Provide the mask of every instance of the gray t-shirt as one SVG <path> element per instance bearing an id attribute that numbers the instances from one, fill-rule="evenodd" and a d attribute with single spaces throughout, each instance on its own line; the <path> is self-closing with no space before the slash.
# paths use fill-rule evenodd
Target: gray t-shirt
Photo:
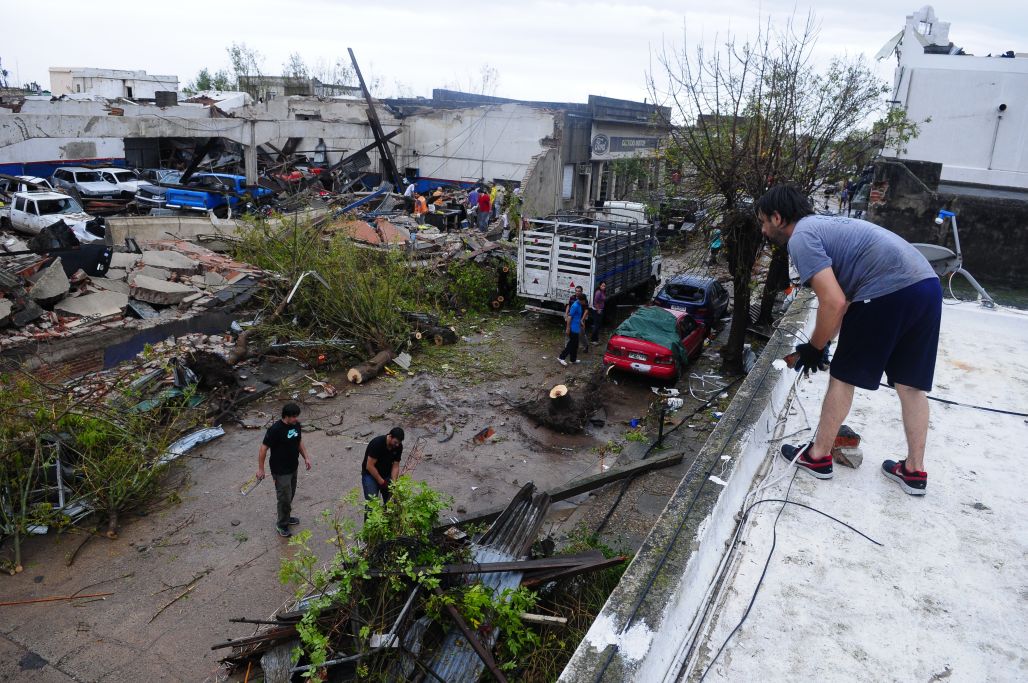
<path id="1" fill-rule="evenodd" d="M 827 267 L 831 267 L 848 301 L 864 301 L 884 296 L 936 275 L 926 258 L 909 243 L 891 231 L 864 220 L 834 216 L 810 215 L 799 220 L 788 243 L 788 251 L 799 273 L 801 282 L 805 284 L 816 274 Z"/>

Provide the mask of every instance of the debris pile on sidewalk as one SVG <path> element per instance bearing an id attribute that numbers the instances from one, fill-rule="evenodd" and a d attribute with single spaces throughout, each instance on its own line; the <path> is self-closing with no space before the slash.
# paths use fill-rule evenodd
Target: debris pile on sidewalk
<path id="1" fill-rule="evenodd" d="M 326 580 L 313 586 L 304 599 L 266 619 L 232 618 L 232 622 L 258 625 L 252 634 L 212 645 L 212 650 L 231 650 L 222 660 L 230 672 L 263 668 L 264 681 L 287 681 L 300 672 L 337 681 L 382 679 L 400 681 L 416 680 L 477 681 L 487 669 L 496 681 L 503 681 L 524 652 L 542 643 L 539 632 L 568 623 L 566 618 L 534 613 L 545 609 L 540 598 L 530 587 L 547 587 L 551 592 L 571 578 L 625 564 L 626 557 L 606 557 L 598 550 L 575 554 L 540 556 L 537 548 L 553 546 L 536 542 L 551 499 L 529 483 L 523 487 L 487 530 L 472 537 L 454 525 L 437 526 L 438 494 L 403 477 L 390 487 L 394 494 L 387 508 L 373 500 L 357 543 L 339 551 L 331 570 L 316 575 Z M 310 562 L 306 547 L 299 552 L 298 566 Z M 289 655 L 298 644 L 304 653 L 293 663 Z M 291 576 L 295 581 L 308 574 L 310 567 Z"/>
<path id="2" fill-rule="evenodd" d="M 103 275 L 88 275 L 81 268 L 69 273 L 69 256 L 24 255 L 8 257 L 0 263 L 0 328 L 13 327 L 13 331 L 0 334 L 0 349 L 14 348 L 27 342 L 50 340 L 115 326 L 134 325 L 144 328 L 151 321 L 164 321 L 191 316 L 214 308 L 239 305 L 251 297 L 263 275 L 260 270 L 194 244 L 179 240 L 163 240 L 146 244 L 140 253 L 116 252 L 110 255 L 109 267 L 102 267 Z"/>

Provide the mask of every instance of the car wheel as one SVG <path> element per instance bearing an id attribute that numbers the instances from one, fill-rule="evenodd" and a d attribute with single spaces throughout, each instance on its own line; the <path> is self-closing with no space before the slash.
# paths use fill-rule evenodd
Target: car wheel
<path id="1" fill-rule="evenodd" d="M 9 219 L 5 216 L 6 217 L 0 217 L 0 228 L 7 229 L 11 229 L 11 224 Z"/>

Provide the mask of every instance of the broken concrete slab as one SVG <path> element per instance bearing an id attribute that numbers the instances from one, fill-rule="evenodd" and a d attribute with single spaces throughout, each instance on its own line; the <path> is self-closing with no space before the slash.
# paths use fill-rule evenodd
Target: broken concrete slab
<path id="1" fill-rule="evenodd" d="M 64 299 L 54 306 L 55 312 L 64 315 L 83 317 L 98 318 L 122 314 L 128 302 L 128 297 L 121 293 L 110 291 L 104 291 L 86 295 Z"/>
<path id="2" fill-rule="evenodd" d="M 126 270 L 133 268 L 140 258 L 140 254 L 119 252 L 115 252 L 112 256 L 110 267 L 113 269 Z"/>
<path id="3" fill-rule="evenodd" d="M 113 280 L 117 280 L 124 281 L 127 276 L 127 271 L 123 269 L 110 268 L 106 274 L 106 279 Z"/>
<path id="4" fill-rule="evenodd" d="M 6 326 L 11 320 L 11 315 L 13 308 L 13 304 L 6 299 L 0 299 L 0 327 Z"/>
<path id="5" fill-rule="evenodd" d="M 37 319 L 43 315 L 44 311 L 35 301 L 27 300 L 23 309 L 14 313 L 12 317 L 12 323 L 16 326 L 21 327 Z"/>
<path id="6" fill-rule="evenodd" d="M 175 305 L 197 291 L 193 288 L 183 284 L 165 281 L 143 275 L 136 275 L 131 282 L 130 295 L 134 298 L 147 303 L 159 305 Z"/>
<path id="7" fill-rule="evenodd" d="M 159 268 L 163 268 L 180 275 L 189 275 L 196 274 L 198 270 L 199 262 L 184 255 L 177 252 L 161 250 L 161 251 L 149 250 L 143 252 L 141 261 L 145 265 Z"/>
<path id="8" fill-rule="evenodd" d="M 62 265 L 62 261 L 59 256 L 48 266 L 39 272 L 33 279 L 33 283 L 29 293 L 30 298 L 45 307 L 49 307 L 61 300 L 68 292 L 70 288 L 70 283 Z"/>
<path id="9" fill-rule="evenodd" d="M 171 271 L 167 269 L 151 266 L 145 266 L 135 272 L 134 276 L 142 275 L 144 276 L 166 281 L 171 279 Z"/>
<path id="10" fill-rule="evenodd" d="M 227 280 L 219 273 L 213 271 L 209 271 L 203 275 L 206 285 L 220 286 L 227 283 Z"/>
<path id="11" fill-rule="evenodd" d="M 122 293 L 126 295 L 130 294 L 130 286 L 123 280 L 113 280 L 106 278 L 95 278 L 92 281 L 95 286 L 106 291 L 112 291 Z"/>

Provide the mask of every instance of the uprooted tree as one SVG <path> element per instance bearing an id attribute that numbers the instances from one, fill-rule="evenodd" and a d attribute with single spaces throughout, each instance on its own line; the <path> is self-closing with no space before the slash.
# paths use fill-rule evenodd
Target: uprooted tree
<path id="1" fill-rule="evenodd" d="M 726 371 L 742 373 L 745 332 L 750 323 L 751 280 L 754 267 L 764 241 L 750 203 L 776 184 L 790 181 L 808 194 L 854 174 L 885 144 L 902 144 L 916 134 L 916 127 L 898 110 L 886 111 L 887 86 L 874 75 L 863 57 L 833 59 L 822 69 L 811 60 L 818 30 L 812 13 L 802 23 L 791 19 L 779 28 L 763 22 L 754 37 L 745 41 L 731 34 L 712 52 L 685 42 L 679 47 L 664 47 L 657 56 L 658 68 L 648 75 L 648 87 L 656 103 L 668 106 L 670 137 L 665 153 L 671 169 L 681 173 L 685 185 L 712 208 L 710 226 L 721 228 L 734 288 L 734 306 L 729 337 L 721 353 Z M 787 252 L 777 249 L 770 269 L 780 277 L 787 271 Z M 768 296 L 772 302 L 779 283 L 770 283 Z"/>

